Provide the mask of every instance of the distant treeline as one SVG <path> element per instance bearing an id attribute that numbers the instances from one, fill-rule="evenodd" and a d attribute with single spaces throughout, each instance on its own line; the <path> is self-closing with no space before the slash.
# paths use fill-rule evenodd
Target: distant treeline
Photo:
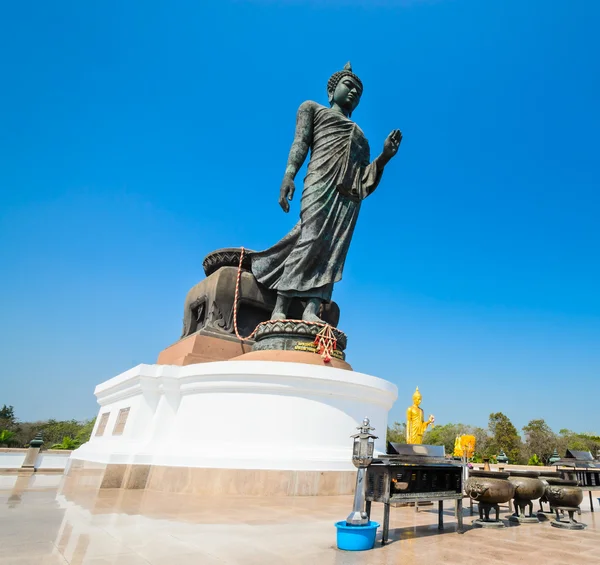
<path id="1" fill-rule="evenodd" d="M 467 434 L 475 436 L 476 440 L 474 462 L 479 462 L 487 455 L 493 462 L 502 449 L 508 457 L 511 464 L 547 464 L 555 449 L 562 457 L 567 449 L 589 451 L 595 456 L 600 448 L 600 437 L 590 433 L 579 433 L 563 428 L 557 433 L 553 432 L 543 419 L 532 419 L 523 429 L 523 440 L 508 417 L 500 412 L 490 415 L 488 429 L 470 425 L 449 423 L 444 425 L 437 425 L 427 431 L 423 439 L 424 444 L 445 446 L 446 454 L 453 454 L 456 436 Z M 44 421 L 28 422 L 19 421 L 12 406 L 4 405 L 0 410 L 0 447 L 26 447 L 39 432 L 43 434 L 44 449 L 75 449 L 89 440 L 95 423 L 95 419 L 80 421 L 73 420 L 59 421 L 52 419 Z M 406 424 L 395 422 L 387 431 L 387 441 L 406 443 Z"/>
<path id="2" fill-rule="evenodd" d="M 73 420 L 59 421 L 52 419 L 44 421 L 28 422 L 19 421 L 12 406 L 3 405 L 0 411 L 0 447 L 27 447 L 29 443 L 38 433 L 42 433 L 44 442 L 43 449 L 74 449 L 88 441 L 95 423 L 95 419 L 80 421 Z"/>
<path id="3" fill-rule="evenodd" d="M 453 455 L 456 436 L 467 434 L 475 436 L 476 440 L 474 462 L 481 462 L 486 455 L 494 462 L 496 457 L 502 449 L 512 464 L 523 464 L 546 465 L 556 448 L 561 457 L 565 455 L 567 449 L 590 451 L 594 457 L 600 448 L 600 437 L 592 433 L 579 433 L 563 428 L 557 433 L 553 432 L 543 419 L 532 419 L 523 429 L 523 440 L 508 417 L 499 412 L 490 414 L 488 429 L 469 425 L 448 423 L 444 425 L 437 425 L 427 431 L 423 439 L 424 444 L 445 446 L 446 454 Z M 406 443 L 406 424 L 395 422 L 392 427 L 388 427 L 387 436 L 388 441 Z"/>

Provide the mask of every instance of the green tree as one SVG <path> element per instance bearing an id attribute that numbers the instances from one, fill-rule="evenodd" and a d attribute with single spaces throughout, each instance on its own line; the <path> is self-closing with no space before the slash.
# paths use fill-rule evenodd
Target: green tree
<path id="1" fill-rule="evenodd" d="M 13 406 L 7 406 L 5 403 L 2 408 L 0 410 L 0 419 L 2 419 L 14 421 L 16 420 Z"/>
<path id="2" fill-rule="evenodd" d="M 532 466 L 543 466 L 544 462 L 539 458 L 537 454 L 533 454 L 528 460 L 528 461 L 527 465 Z"/>
<path id="3" fill-rule="evenodd" d="M 20 422 L 15 432 L 16 445 L 23 446 L 27 446 L 37 433 L 42 432 L 44 440 L 44 448 L 48 448 L 52 444 L 60 443 L 64 437 L 70 437 L 82 444 L 88 441 L 91 435 L 95 423 L 95 419 L 79 422 L 75 420 L 59 421 L 53 419 L 46 421 Z"/>
<path id="4" fill-rule="evenodd" d="M 472 459 L 472 463 L 484 463 L 484 457 L 486 457 L 487 458 L 489 463 L 492 464 L 497 464 L 497 460 L 495 456 L 485 455 L 485 456 L 480 453 L 475 453 L 474 457 Z"/>
<path id="5" fill-rule="evenodd" d="M 75 438 L 81 446 L 84 443 L 88 442 L 90 438 L 96 422 L 96 418 L 92 419 L 84 422 L 81 427 Z"/>
<path id="6" fill-rule="evenodd" d="M 483 428 L 479 427 L 474 427 L 468 432 L 476 438 L 475 453 L 479 455 L 482 459 L 485 456 L 494 456 L 498 454 L 490 452 L 489 448 L 491 439 L 488 433 L 488 431 Z"/>
<path id="7" fill-rule="evenodd" d="M 456 436 L 466 432 L 467 426 L 460 424 L 447 423 L 443 425 L 437 425 L 428 429 L 423 438 L 423 443 L 427 445 L 444 445 L 446 455 L 452 455 L 454 451 L 454 447 Z"/>
<path id="8" fill-rule="evenodd" d="M 66 436 L 64 436 L 62 442 L 52 445 L 50 449 L 65 450 L 73 450 L 79 447 L 80 443 L 76 439 Z"/>
<path id="9" fill-rule="evenodd" d="M 523 448 L 525 458 L 530 459 L 535 455 L 543 464 L 547 464 L 551 456 L 553 451 L 557 446 L 557 437 L 547 424 L 543 419 L 533 419 L 523 429 L 525 440 Z"/>
<path id="10" fill-rule="evenodd" d="M 18 445 L 22 447 L 27 446 L 29 442 L 33 439 L 40 429 L 44 422 L 38 422 L 20 422 L 18 430 L 16 432 L 16 436 L 15 436 L 18 441 Z"/>
<path id="11" fill-rule="evenodd" d="M 557 441 L 559 453 L 562 457 L 568 449 L 582 451 L 590 451 L 595 456 L 600 448 L 600 437 L 592 433 L 577 433 L 567 429 L 561 429 L 558 436 Z"/>
<path id="12" fill-rule="evenodd" d="M 592 433 L 582 433 L 578 435 L 583 441 L 587 446 L 587 450 L 591 452 L 594 457 L 599 453 L 600 447 L 600 436 L 596 435 Z"/>
<path id="13" fill-rule="evenodd" d="M 439 425 L 429 429 L 424 436 L 423 443 L 430 445 L 444 445 L 447 456 L 454 454 L 454 446 L 457 435 L 473 435 L 476 440 L 475 451 L 480 458 L 487 454 L 487 450 L 489 442 L 489 437 L 487 431 L 482 428 L 470 425 L 449 423 L 443 425 Z"/>
<path id="14" fill-rule="evenodd" d="M 82 424 L 75 420 L 59 421 L 51 419 L 46 422 L 41 424 L 39 429 L 36 432 L 42 431 L 45 445 L 59 444 L 64 437 L 75 438 L 82 428 Z M 27 440 L 30 441 L 32 437 Z"/>
<path id="15" fill-rule="evenodd" d="M 15 438 L 15 432 L 8 430 L 4 429 L 0 431 L 0 446 L 9 447 L 13 446 L 19 442 Z"/>
<path id="16" fill-rule="evenodd" d="M 1 409 L 0 407 L 0 429 L 4 429 L 12 431 L 15 431 L 18 426 L 18 421 L 15 415 L 14 408 L 12 405 L 8 407 L 5 403 Z"/>
<path id="17" fill-rule="evenodd" d="M 44 438 L 44 448 L 47 449 L 50 445 L 61 442 L 64 437 L 70 437 L 82 444 L 89 440 L 96 421 L 94 417 L 93 419 L 80 422 L 76 420 L 51 420 L 32 422 L 19 422 L 18 426 L 15 430 L 15 445 L 26 447 L 33 438 L 41 431 Z"/>
<path id="18" fill-rule="evenodd" d="M 488 427 L 491 435 L 491 439 L 488 448 L 488 454 L 498 454 L 502 448 L 508 457 L 510 463 L 522 463 L 521 446 L 521 439 L 515 427 L 507 416 L 500 412 L 490 414 Z"/>
<path id="19" fill-rule="evenodd" d="M 406 444 L 406 423 L 394 422 L 393 427 L 388 427 L 387 432 L 387 441 L 393 443 Z"/>

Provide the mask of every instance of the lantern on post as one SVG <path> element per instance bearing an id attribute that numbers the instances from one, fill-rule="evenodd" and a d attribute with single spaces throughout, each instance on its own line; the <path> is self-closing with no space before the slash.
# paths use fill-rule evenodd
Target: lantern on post
<path id="1" fill-rule="evenodd" d="M 359 433 L 351 436 L 354 439 L 352 459 L 354 466 L 358 468 L 354 500 L 353 510 L 346 520 L 347 525 L 352 526 L 360 526 L 369 524 L 369 518 L 364 509 L 365 503 L 365 485 L 366 469 L 373 462 L 374 444 L 374 440 L 378 437 L 370 433 L 374 428 L 370 427 L 370 422 L 368 418 L 364 418 L 362 425 L 358 427 Z"/>

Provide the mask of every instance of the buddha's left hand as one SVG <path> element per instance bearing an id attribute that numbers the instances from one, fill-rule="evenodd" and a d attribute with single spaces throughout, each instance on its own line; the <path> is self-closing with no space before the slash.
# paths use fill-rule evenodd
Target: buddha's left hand
<path id="1" fill-rule="evenodd" d="M 384 143 L 383 156 L 388 160 L 395 156 L 399 148 L 400 144 L 402 140 L 402 134 L 400 130 L 396 129 L 389 134 Z"/>

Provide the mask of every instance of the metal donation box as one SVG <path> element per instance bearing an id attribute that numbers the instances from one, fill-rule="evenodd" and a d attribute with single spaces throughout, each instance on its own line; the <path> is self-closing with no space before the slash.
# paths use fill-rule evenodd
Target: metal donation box
<path id="1" fill-rule="evenodd" d="M 404 503 L 414 503 L 418 508 L 418 503 L 438 501 L 438 528 L 443 530 L 443 500 L 452 500 L 456 501 L 456 513 L 458 524 L 458 532 L 462 533 L 463 464 L 445 458 L 444 446 L 415 445 L 390 443 L 388 447 L 390 454 L 377 457 L 367 469 L 366 491 L 367 513 L 370 514 L 371 502 L 379 502 L 384 504 L 384 518 L 382 544 L 387 543 L 389 527 L 389 506 Z"/>

